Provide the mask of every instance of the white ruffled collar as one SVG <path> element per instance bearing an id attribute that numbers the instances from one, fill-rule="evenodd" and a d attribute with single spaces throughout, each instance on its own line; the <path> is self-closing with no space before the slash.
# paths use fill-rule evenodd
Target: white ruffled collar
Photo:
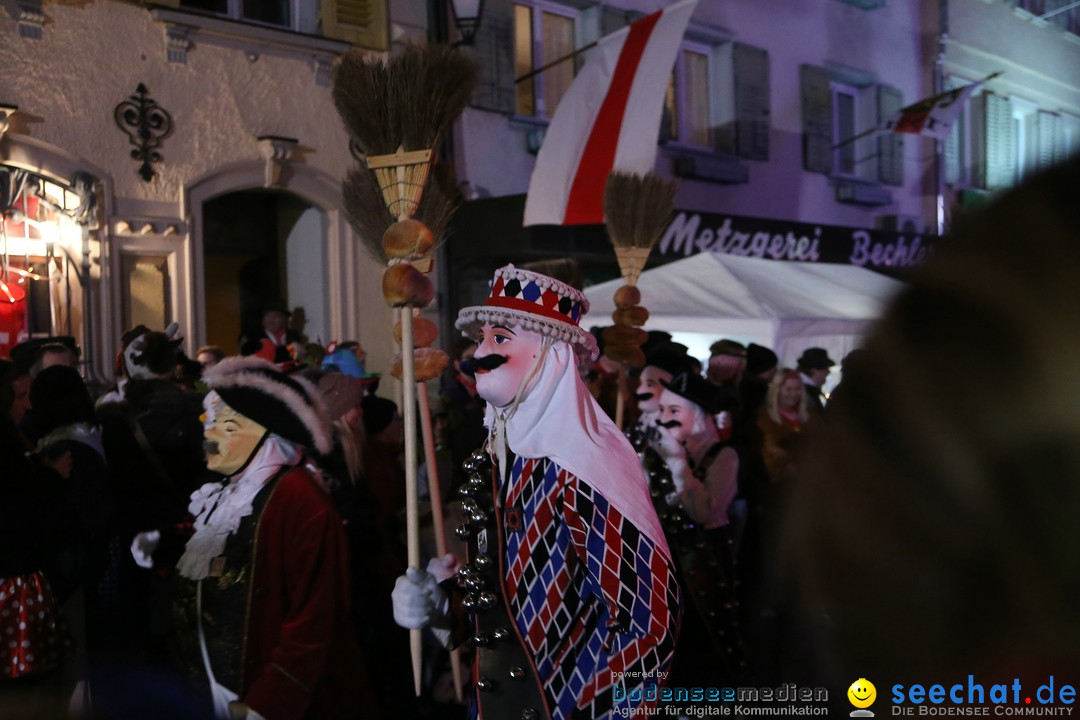
<path id="1" fill-rule="evenodd" d="M 252 514 L 254 498 L 270 479 L 283 467 L 295 465 L 301 456 L 296 444 L 270 433 L 248 467 L 225 482 L 207 483 L 192 493 L 188 509 L 195 518 L 194 527 L 195 531 L 185 546 L 185 551 L 178 564 L 179 574 L 193 580 L 200 580 L 208 576 L 211 560 L 223 553 L 227 538 L 238 531 L 242 519 Z"/>

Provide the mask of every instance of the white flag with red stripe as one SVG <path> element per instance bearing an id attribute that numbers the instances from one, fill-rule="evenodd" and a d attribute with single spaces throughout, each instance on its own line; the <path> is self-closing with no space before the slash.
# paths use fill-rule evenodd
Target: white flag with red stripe
<path id="1" fill-rule="evenodd" d="M 524 225 L 551 224 L 562 225 L 603 223 L 603 197 L 607 176 L 614 170 L 643 174 L 653 171 L 665 93 L 686 27 L 698 0 L 681 0 L 601 39 L 586 57 L 585 64 L 561 100 L 540 148 L 526 199 Z"/>

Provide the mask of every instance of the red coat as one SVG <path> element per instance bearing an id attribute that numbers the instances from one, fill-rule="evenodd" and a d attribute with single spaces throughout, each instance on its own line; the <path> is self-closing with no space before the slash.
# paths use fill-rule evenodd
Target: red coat
<path id="1" fill-rule="evenodd" d="M 278 480 L 257 521 L 251 562 L 252 574 L 247 603 L 243 670 L 240 699 L 269 720 L 324 719 L 371 717 L 373 703 L 349 613 L 349 569 L 347 545 L 340 518 L 329 497 L 308 472 L 298 466 Z"/>

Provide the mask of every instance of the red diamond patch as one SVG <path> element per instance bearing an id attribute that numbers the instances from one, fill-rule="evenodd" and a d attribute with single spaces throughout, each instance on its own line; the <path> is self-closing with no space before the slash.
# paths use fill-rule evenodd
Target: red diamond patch
<path id="1" fill-rule="evenodd" d="M 502 294 L 504 286 L 504 278 L 500 276 L 496 280 L 491 293 L 491 297 L 500 297 Z"/>
<path id="2" fill-rule="evenodd" d="M 544 307 L 550 310 L 556 307 L 560 298 L 560 296 L 555 292 L 549 289 L 544 291 L 541 297 L 541 302 Z"/>

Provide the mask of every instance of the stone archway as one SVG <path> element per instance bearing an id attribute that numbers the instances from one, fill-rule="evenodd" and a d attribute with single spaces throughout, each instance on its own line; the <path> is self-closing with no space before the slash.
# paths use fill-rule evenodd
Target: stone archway
<path id="1" fill-rule="evenodd" d="M 208 303 L 205 236 L 207 203 L 232 193 L 255 191 L 286 193 L 319 213 L 321 221 L 321 277 L 311 277 L 312 271 L 308 268 L 304 277 L 321 296 L 320 337 L 322 341 L 365 338 L 365 347 L 389 344 L 389 311 L 382 311 L 381 293 L 374 279 L 378 276 L 370 259 L 359 250 L 359 245 L 341 210 L 340 181 L 317 169 L 301 164 L 290 165 L 271 189 L 266 187 L 265 163 L 252 161 L 225 167 L 196 180 L 187 187 L 184 200 L 184 213 L 192 243 L 192 267 L 188 281 L 190 285 L 191 310 L 188 322 L 191 350 L 207 341 L 207 314 L 210 310 Z M 381 308 L 378 313 L 367 308 Z"/>

